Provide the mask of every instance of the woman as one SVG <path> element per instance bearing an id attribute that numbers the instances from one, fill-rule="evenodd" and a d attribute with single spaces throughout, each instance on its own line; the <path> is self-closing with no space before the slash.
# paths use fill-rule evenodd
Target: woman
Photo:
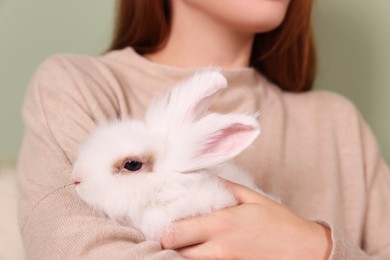
<path id="1" fill-rule="evenodd" d="M 173 259 L 183 257 L 197 259 L 268 259 L 368 259 L 372 256 L 390 257 L 390 206 L 385 202 L 390 194 L 390 178 L 389 169 L 381 157 L 371 132 L 349 101 L 331 93 L 310 91 L 315 75 L 315 55 L 310 28 L 311 1 L 265 0 L 229 1 L 179 0 L 165 1 L 147 0 L 135 1 L 124 0 L 119 2 L 117 28 L 110 52 L 100 57 L 88 57 L 76 55 L 54 56 L 40 66 L 30 85 L 23 109 L 26 132 L 19 160 L 20 212 L 20 223 L 27 254 L 32 259 L 148 259 Z M 230 86 L 210 109 L 218 112 L 241 111 L 253 112 L 261 110 L 262 135 L 251 148 L 237 159 L 237 163 L 253 175 L 259 187 L 282 200 L 282 206 L 245 188 L 232 183 L 225 183 L 241 202 L 239 206 L 221 210 L 212 214 L 181 221 L 175 224 L 172 233 L 163 235 L 160 243 L 148 241 L 135 229 L 119 225 L 95 213 L 77 198 L 70 174 L 78 145 L 99 121 L 130 116 L 141 117 L 153 96 L 162 90 L 191 75 L 199 68 L 211 65 L 221 66 Z"/>

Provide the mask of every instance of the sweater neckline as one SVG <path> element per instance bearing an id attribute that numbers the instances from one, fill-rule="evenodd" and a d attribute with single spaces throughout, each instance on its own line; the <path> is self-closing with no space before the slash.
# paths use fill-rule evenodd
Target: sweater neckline
<path id="1" fill-rule="evenodd" d="M 179 81 L 189 77 L 200 70 L 205 69 L 205 67 L 193 68 L 181 68 L 158 63 L 151 61 L 138 53 L 131 47 L 127 47 L 123 49 L 112 51 L 107 55 L 119 60 L 124 64 L 134 67 L 136 67 L 141 70 L 146 71 L 151 75 L 160 77 L 165 79 L 168 81 Z M 228 84 L 228 88 L 250 86 L 264 87 L 269 84 L 267 79 L 253 67 L 244 67 L 242 68 L 221 68 L 221 73 L 227 78 Z"/>

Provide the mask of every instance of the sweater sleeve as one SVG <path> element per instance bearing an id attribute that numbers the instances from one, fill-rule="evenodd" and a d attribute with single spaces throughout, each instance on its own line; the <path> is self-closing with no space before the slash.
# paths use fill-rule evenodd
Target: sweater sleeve
<path id="1" fill-rule="evenodd" d="M 368 125 L 359 117 L 360 121 L 362 140 L 362 145 L 364 160 L 366 191 L 366 210 L 362 246 L 365 251 L 371 255 L 380 257 L 383 259 L 390 259 L 390 175 L 390 171 L 388 166 L 380 154 L 380 149 Z"/>
<path id="2" fill-rule="evenodd" d="M 143 235 L 138 231 L 130 227 L 120 225 L 115 222 L 97 214 L 78 198 L 71 180 L 71 174 L 72 162 L 75 158 L 78 145 L 84 136 L 95 126 L 95 122 L 105 117 L 116 116 L 114 106 L 99 107 L 99 103 L 114 104 L 113 98 L 103 94 L 105 89 L 93 91 L 88 95 L 95 95 L 96 104 L 90 103 L 86 92 L 80 88 L 80 81 L 86 80 L 74 74 L 75 69 L 67 60 L 60 56 L 52 58 L 42 64 L 34 76 L 27 90 L 23 108 L 23 118 L 25 126 L 24 138 L 18 161 L 19 215 L 19 223 L 27 258 L 32 259 L 143 259 L 147 258 L 160 259 L 177 259 L 181 258 L 175 251 L 161 250 L 160 244 L 152 241 L 145 241 Z"/>
<path id="3" fill-rule="evenodd" d="M 362 201 L 351 201 L 351 203 L 360 203 L 364 205 L 361 222 L 362 227 L 356 228 L 361 230 L 361 238 L 360 245 L 355 244 L 342 232 L 331 226 L 329 227 L 332 231 L 333 249 L 330 259 L 334 260 L 349 259 L 390 259 L 390 172 L 388 166 L 382 157 L 376 140 L 371 130 L 353 105 L 349 101 L 345 101 L 348 114 L 345 118 L 343 126 L 348 126 L 355 130 L 347 131 L 341 131 L 350 137 L 343 139 L 355 140 L 353 145 L 351 142 L 349 149 L 356 150 L 351 153 L 355 157 L 360 158 L 349 158 L 358 163 L 362 163 L 356 167 L 362 168 L 362 176 L 350 171 L 350 178 L 362 178 L 357 181 L 350 179 L 350 186 L 345 186 L 345 189 L 356 189 L 352 183 L 362 183 Z M 344 206 L 348 209 L 348 205 Z M 348 143 L 343 144 L 348 146 Z"/>

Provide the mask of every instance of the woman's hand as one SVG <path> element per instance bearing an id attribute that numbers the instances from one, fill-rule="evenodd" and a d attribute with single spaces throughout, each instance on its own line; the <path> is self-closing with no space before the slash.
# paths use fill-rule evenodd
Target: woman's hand
<path id="1" fill-rule="evenodd" d="M 180 221 L 175 224 L 170 232 L 162 236 L 161 241 L 163 248 L 176 250 L 185 257 L 193 259 L 318 259 L 328 259 L 331 251 L 331 244 L 330 232 L 327 228 L 298 216 L 282 205 L 263 196 L 243 186 L 231 182 L 225 181 L 228 188 L 232 190 L 239 202 L 238 206 L 223 209 L 210 214 Z"/>

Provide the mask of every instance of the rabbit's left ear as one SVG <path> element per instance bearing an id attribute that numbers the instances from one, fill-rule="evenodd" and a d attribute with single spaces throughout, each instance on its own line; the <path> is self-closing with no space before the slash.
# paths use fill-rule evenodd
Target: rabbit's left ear
<path id="1" fill-rule="evenodd" d="M 175 155 L 178 160 L 176 166 L 178 171 L 183 172 L 189 172 L 214 167 L 238 155 L 252 143 L 260 133 L 260 126 L 255 116 L 242 114 L 228 114 L 224 115 L 218 114 L 210 114 L 197 122 L 192 129 L 188 130 L 188 133 L 184 133 L 184 137 L 180 141 L 182 144 L 179 152 Z M 188 134 L 188 138 L 185 137 Z"/>
<path id="2" fill-rule="evenodd" d="M 218 69 L 207 69 L 197 73 L 191 78 L 174 87 L 167 95 L 155 101 L 149 109 L 146 115 L 146 122 L 151 125 L 157 124 L 160 127 L 168 124 L 169 128 L 173 129 L 186 123 L 190 123 L 198 120 L 209 107 L 211 103 L 215 98 L 220 90 L 226 88 L 227 84 L 227 80 Z"/>

